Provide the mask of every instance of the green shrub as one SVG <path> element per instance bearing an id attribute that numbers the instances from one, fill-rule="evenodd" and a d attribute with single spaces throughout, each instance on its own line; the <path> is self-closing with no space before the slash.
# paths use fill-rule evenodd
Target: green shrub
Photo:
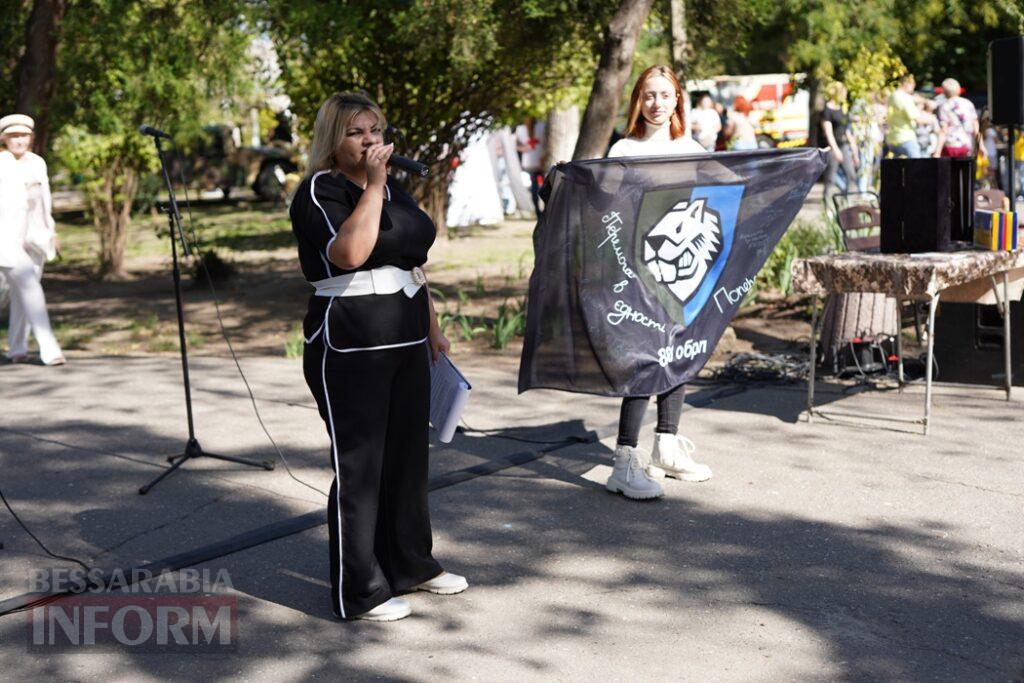
<path id="1" fill-rule="evenodd" d="M 285 357 L 291 359 L 302 358 L 304 351 L 305 342 L 303 330 L 301 325 L 294 328 L 291 334 L 285 342 Z"/>
<path id="2" fill-rule="evenodd" d="M 515 336 L 524 334 L 525 328 L 525 305 L 521 302 L 516 302 L 511 305 L 506 301 L 499 306 L 496 318 L 492 328 L 492 347 L 501 351 Z"/>
<path id="3" fill-rule="evenodd" d="M 829 223 L 815 224 L 797 221 L 782 237 L 758 274 L 755 280 L 755 287 L 748 297 L 749 301 L 757 290 L 776 290 L 788 296 L 791 286 L 791 266 L 795 259 L 815 256 L 842 250 L 842 242 L 836 228 Z"/>

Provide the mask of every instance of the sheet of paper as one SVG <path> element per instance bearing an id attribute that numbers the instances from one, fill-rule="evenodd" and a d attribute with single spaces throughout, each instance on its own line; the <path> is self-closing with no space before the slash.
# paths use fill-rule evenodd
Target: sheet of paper
<path id="1" fill-rule="evenodd" d="M 471 389 L 471 385 L 446 355 L 442 353 L 437 363 L 431 363 L 430 423 L 438 431 L 439 439 L 442 443 L 449 443 L 452 439 L 461 417 L 462 412 L 468 400 Z"/>

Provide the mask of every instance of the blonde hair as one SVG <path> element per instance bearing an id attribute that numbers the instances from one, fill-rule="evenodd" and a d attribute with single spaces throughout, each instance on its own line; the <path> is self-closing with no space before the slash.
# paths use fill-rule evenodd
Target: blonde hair
<path id="1" fill-rule="evenodd" d="M 345 130 L 357 115 L 367 112 L 375 115 L 381 128 L 386 128 L 387 122 L 381 110 L 374 101 L 364 94 L 349 92 L 337 92 L 328 97 L 319 108 L 315 121 L 309 155 L 308 176 L 320 171 L 335 169 L 336 164 L 334 156 Z"/>

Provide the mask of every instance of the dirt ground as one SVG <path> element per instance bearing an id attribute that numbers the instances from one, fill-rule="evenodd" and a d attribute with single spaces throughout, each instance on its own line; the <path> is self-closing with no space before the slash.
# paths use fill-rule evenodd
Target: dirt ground
<path id="1" fill-rule="evenodd" d="M 176 353 L 178 348 L 169 245 L 161 233 L 162 218 L 155 216 L 135 221 L 128 261 L 129 278 L 119 281 L 98 281 L 94 275 L 94 233 L 81 221 L 64 224 L 65 259 L 49 265 L 43 280 L 51 315 L 64 348 L 104 354 Z M 300 274 L 285 208 L 266 205 L 228 204 L 198 208 L 195 215 L 201 250 L 213 249 L 231 274 L 216 278 L 224 268 L 214 267 L 215 285 L 224 324 L 236 351 L 247 355 L 296 356 L 301 346 L 299 327 L 310 289 Z M 498 225 L 473 227 L 436 240 L 426 269 L 439 308 L 450 320 L 447 330 L 456 354 L 484 354 L 515 363 L 522 347 L 518 336 L 501 349 L 496 349 L 492 328 L 500 306 L 516 312 L 523 304 L 532 267 L 532 220 L 510 220 Z M 744 308 L 716 350 L 715 363 L 735 353 L 753 350 L 769 353 L 796 352 L 806 347 L 809 317 L 807 304 L 798 300 L 762 292 L 755 303 Z M 228 352 L 218 329 L 216 307 L 209 286 L 191 275 L 196 265 L 185 262 L 183 286 L 189 346 L 193 354 L 221 354 Z"/>

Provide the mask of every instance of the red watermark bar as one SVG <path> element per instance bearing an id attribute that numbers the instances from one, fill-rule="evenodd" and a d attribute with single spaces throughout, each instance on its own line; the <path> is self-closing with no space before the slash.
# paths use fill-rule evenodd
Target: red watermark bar
<path id="1" fill-rule="evenodd" d="M 205 595 L 198 593 L 165 593 L 150 595 L 131 593 L 84 593 L 66 597 L 27 611 L 27 641 L 29 652 L 54 651 L 70 652 L 80 649 L 126 649 L 143 652 L 231 653 L 238 650 L 237 597 L 225 595 Z"/>

